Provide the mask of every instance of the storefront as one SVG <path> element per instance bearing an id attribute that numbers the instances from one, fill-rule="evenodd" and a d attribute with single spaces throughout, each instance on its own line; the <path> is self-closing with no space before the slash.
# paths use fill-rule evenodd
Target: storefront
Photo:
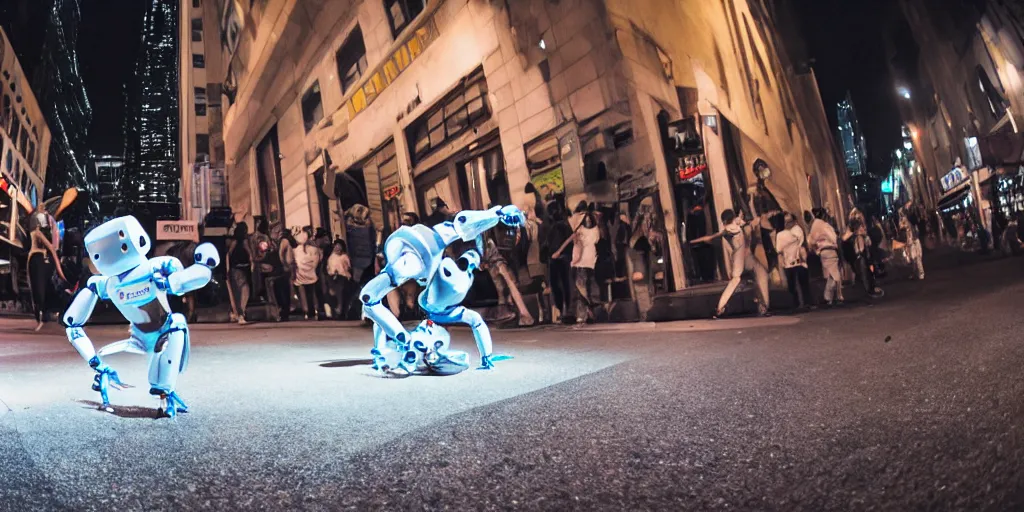
<path id="1" fill-rule="evenodd" d="M 707 244 L 692 246 L 686 242 L 716 232 L 718 228 L 718 217 L 714 203 L 710 174 L 702 138 L 697 130 L 696 118 L 687 118 L 669 126 L 669 144 L 666 148 L 671 160 L 671 175 L 676 212 L 680 222 L 679 235 L 682 243 L 687 286 L 710 283 L 715 281 L 717 268 L 715 247 Z"/>
<path id="2" fill-rule="evenodd" d="M 993 178 L 993 182 L 994 210 L 999 212 L 1006 219 L 1013 219 L 1024 212 L 1024 167 L 1019 167 L 1012 173 L 1006 173 L 998 174 Z"/>

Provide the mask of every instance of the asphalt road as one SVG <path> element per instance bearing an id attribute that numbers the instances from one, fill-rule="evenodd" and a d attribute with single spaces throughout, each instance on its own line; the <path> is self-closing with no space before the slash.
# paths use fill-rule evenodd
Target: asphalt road
<path id="1" fill-rule="evenodd" d="M 6 320 L 0 332 L 0 510 L 455 509 L 639 510 L 734 509 L 781 510 L 1024 510 L 1024 413 L 1023 258 L 930 270 L 927 281 L 891 283 L 880 302 L 761 321 L 733 320 L 623 326 L 610 330 L 575 331 L 553 328 L 495 332 L 496 351 L 514 356 L 491 372 L 474 371 L 451 377 L 378 378 L 365 367 L 369 330 L 308 324 L 196 327 L 191 366 L 178 387 L 193 411 L 174 420 L 154 419 L 156 401 L 147 395 L 143 357 L 116 355 L 108 360 L 135 389 L 112 393 L 116 414 L 95 411 L 96 394 L 89 389 L 92 373 L 53 325 L 36 335 L 25 322 Z M 99 343 L 123 338 L 124 328 L 102 327 L 89 331 Z M 468 331 L 456 331 L 455 344 L 472 348 Z"/>

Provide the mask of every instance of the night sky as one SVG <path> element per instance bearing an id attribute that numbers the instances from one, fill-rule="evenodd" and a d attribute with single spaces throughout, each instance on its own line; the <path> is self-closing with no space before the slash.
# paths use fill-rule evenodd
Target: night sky
<path id="1" fill-rule="evenodd" d="M 869 171 L 878 176 L 889 173 L 890 153 L 901 144 L 901 120 L 897 107 L 896 86 L 890 76 L 886 60 L 885 42 L 882 36 L 894 18 L 900 16 L 895 0 L 796 0 L 802 19 L 803 31 L 809 52 L 815 61 L 813 65 L 834 135 L 836 124 L 836 104 L 850 91 L 861 128 L 866 138 Z"/>
<path id="2" fill-rule="evenodd" d="M 140 41 L 142 20 L 147 2 L 143 0 L 81 0 L 82 19 L 78 46 L 80 63 L 84 81 L 93 110 L 93 121 L 89 133 L 89 148 L 98 154 L 122 155 L 123 151 L 123 125 L 125 113 L 125 101 L 124 88 L 131 78 Z"/>

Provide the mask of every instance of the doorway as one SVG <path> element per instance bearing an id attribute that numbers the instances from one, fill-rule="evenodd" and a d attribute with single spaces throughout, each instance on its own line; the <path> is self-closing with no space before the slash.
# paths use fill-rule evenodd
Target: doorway
<path id="1" fill-rule="evenodd" d="M 286 228 L 283 206 L 283 190 L 280 166 L 278 137 L 275 125 L 257 146 L 257 173 L 261 211 L 266 216 L 270 229 L 282 229 Z"/>

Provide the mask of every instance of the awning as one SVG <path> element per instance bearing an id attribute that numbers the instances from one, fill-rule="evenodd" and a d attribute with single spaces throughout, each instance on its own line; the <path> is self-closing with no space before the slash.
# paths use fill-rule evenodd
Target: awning
<path id="1" fill-rule="evenodd" d="M 937 205 L 937 209 L 941 210 L 949 207 L 950 206 L 963 200 L 964 197 L 970 193 L 970 188 L 971 182 L 968 180 L 945 193 L 940 199 Z"/>

